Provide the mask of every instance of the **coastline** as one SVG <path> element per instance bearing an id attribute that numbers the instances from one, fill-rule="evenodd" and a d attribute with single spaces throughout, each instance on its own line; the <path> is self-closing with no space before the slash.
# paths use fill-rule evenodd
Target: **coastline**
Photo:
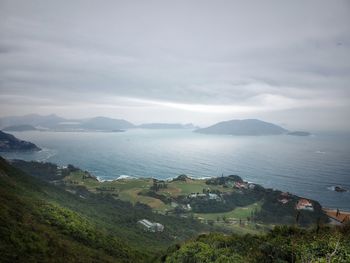
<path id="1" fill-rule="evenodd" d="M 330 208 L 323 207 L 322 209 L 333 222 L 335 224 L 341 224 L 345 223 L 350 222 L 350 211 L 342 210 L 338 209 Z"/>

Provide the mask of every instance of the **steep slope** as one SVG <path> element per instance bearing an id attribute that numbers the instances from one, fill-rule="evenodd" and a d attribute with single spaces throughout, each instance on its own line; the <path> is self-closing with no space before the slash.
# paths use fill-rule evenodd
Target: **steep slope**
<path id="1" fill-rule="evenodd" d="M 1 157 L 0 162 L 0 252 L 1 262 L 140 262 L 143 256 L 129 247 L 126 243 L 115 236 L 110 235 L 107 231 L 90 221 L 87 217 L 61 205 L 60 201 L 72 199 L 68 193 L 63 193 L 49 185 L 24 174 L 11 166 Z"/>
<path id="2" fill-rule="evenodd" d="M 246 135 L 250 136 L 255 135 L 277 135 L 282 134 L 288 131 L 281 127 L 274 124 L 254 119 L 247 119 L 245 120 L 233 120 L 221 122 L 213 125 L 206 128 L 197 129 L 195 132 L 206 134 L 216 134 L 237 135 Z"/>
<path id="3" fill-rule="evenodd" d="M 152 212 L 150 208 L 141 204 L 134 205 L 130 203 L 114 199 L 111 195 L 90 193 L 83 187 L 77 186 L 67 191 L 60 187 L 33 177 L 12 166 L 0 157 L 0 212 L 1 224 L 0 231 L 0 256 L 3 262 L 23 262 L 25 258 L 30 260 L 24 262 L 44 262 L 47 261 L 56 262 L 64 261 L 71 262 L 150 262 L 170 245 L 209 231 L 209 227 L 194 220 L 161 215 Z M 49 171 L 47 181 L 58 179 L 54 176 L 55 165 L 38 163 L 38 167 L 29 171 L 39 178 L 46 180 L 44 170 Z M 137 221 L 146 218 L 154 222 L 159 222 L 165 226 L 165 230 L 160 233 L 153 233 L 145 231 L 137 225 Z M 27 170 L 28 166 L 22 163 L 20 166 Z"/>

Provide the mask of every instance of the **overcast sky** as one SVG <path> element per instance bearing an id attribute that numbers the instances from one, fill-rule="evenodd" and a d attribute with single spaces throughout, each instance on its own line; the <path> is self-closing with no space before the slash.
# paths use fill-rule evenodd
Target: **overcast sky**
<path id="1" fill-rule="evenodd" d="M 32 1 L 0 0 L 0 116 L 34 113 L 46 114 L 55 113 L 64 117 L 91 117 L 100 115 L 126 119 L 135 123 L 148 122 L 192 122 L 199 125 L 206 125 L 222 120 L 242 118 L 258 118 L 280 124 L 291 129 L 328 130 L 350 130 L 350 1 L 277 1 L 222 1 L 218 0 L 152 1 Z"/>

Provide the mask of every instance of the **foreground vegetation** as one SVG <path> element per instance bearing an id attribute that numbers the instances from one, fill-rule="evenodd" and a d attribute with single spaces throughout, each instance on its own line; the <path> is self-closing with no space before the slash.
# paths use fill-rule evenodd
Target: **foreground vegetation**
<path id="1" fill-rule="evenodd" d="M 167 254 L 163 255 L 162 261 L 167 263 L 188 262 L 199 262 L 204 263 L 215 262 L 219 263 L 230 262 L 244 263 L 249 262 L 277 262 L 281 263 L 286 262 L 334 262 L 339 263 L 344 262 L 350 262 L 350 225 L 342 227 L 323 227 L 307 230 L 294 227 L 283 226 L 274 228 L 269 234 L 263 235 L 243 235 L 245 236 L 233 235 L 227 236 L 220 234 L 216 234 L 202 235 L 195 239 L 187 242 L 179 246 L 174 246 L 168 249 Z"/>

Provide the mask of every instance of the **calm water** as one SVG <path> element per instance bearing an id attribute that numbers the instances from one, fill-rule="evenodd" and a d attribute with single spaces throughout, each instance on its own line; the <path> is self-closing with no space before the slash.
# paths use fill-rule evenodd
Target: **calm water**
<path id="1" fill-rule="evenodd" d="M 123 175 L 140 177 L 170 178 L 183 173 L 195 177 L 205 177 L 236 174 L 248 181 L 258 183 L 264 186 L 291 192 L 299 195 L 318 200 L 326 207 L 337 207 L 350 210 L 350 192 L 338 193 L 333 191 L 329 188 L 338 184 L 350 190 L 350 135 L 335 136 L 325 135 L 317 135 L 309 137 L 277 136 L 245 137 L 205 135 L 194 133 L 188 130 L 146 130 L 138 129 L 120 133 L 25 132 L 13 133 L 19 138 L 34 142 L 44 150 L 40 152 L 31 154 L 1 154 L 7 158 L 14 158 L 54 162 L 63 165 L 70 163 L 87 170 L 104 180 L 114 179 Z"/>

